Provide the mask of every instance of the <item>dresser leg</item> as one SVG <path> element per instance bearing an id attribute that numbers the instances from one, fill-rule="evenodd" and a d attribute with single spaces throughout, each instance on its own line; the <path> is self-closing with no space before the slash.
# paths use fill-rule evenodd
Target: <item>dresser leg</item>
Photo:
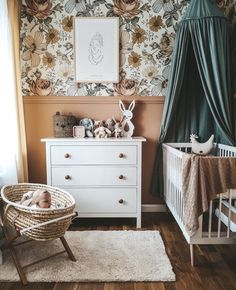
<path id="1" fill-rule="evenodd" d="M 136 220 L 136 228 L 141 228 L 141 216 L 138 216 Z"/>

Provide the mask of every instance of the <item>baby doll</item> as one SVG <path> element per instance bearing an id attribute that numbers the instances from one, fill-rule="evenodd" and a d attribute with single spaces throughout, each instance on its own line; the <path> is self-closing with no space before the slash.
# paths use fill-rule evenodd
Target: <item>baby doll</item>
<path id="1" fill-rule="evenodd" d="M 37 190 L 35 191 L 30 191 L 24 194 L 23 194 L 20 204 L 36 208 L 36 207 L 43 208 L 50 208 L 51 206 L 51 193 L 45 190 Z"/>
<path id="2" fill-rule="evenodd" d="M 36 198 L 35 202 L 36 206 L 37 206 L 41 208 L 50 208 L 51 206 L 51 196 L 50 192 L 46 191 L 47 190 L 43 190 L 41 191 L 40 191 Z"/>

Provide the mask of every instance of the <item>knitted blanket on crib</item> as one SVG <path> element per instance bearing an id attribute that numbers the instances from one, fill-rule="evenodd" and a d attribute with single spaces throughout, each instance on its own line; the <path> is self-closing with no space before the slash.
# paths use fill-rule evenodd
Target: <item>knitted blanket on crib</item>
<path id="1" fill-rule="evenodd" d="M 184 208 L 184 214 L 183 221 L 187 231 L 188 231 L 191 236 L 196 232 L 199 226 L 198 221 L 198 217 L 204 212 L 208 210 L 209 201 L 215 199 L 218 194 L 227 192 L 227 189 L 231 189 L 236 188 L 236 158 L 230 157 L 208 156 L 203 156 L 184 153 L 182 163 L 182 185 Z"/>

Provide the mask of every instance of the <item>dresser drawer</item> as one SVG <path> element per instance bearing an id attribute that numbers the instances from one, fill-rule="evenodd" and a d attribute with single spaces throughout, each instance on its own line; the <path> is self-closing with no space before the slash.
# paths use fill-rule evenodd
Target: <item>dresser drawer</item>
<path id="1" fill-rule="evenodd" d="M 137 194 L 136 189 L 124 188 L 120 189 L 114 188 L 116 189 L 89 188 L 84 189 L 67 189 L 67 191 L 71 193 L 74 197 L 76 202 L 76 210 L 78 211 L 79 215 L 85 213 L 107 213 L 105 214 L 114 213 L 135 213 L 137 210 Z"/>
<path id="2" fill-rule="evenodd" d="M 120 146 L 113 145 L 109 146 L 93 145 L 85 146 L 83 145 L 79 146 L 75 146 L 71 145 L 69 146 L 51 146 L 51 164 L 56 165 L 75 165 L 98 164 L 108 164 L 123 165 L 121 164 L 130 165 L 135 165 L 137 162 L 137 146 L 124 146 L 120 145 Z"/>
<path id="3" fill-rule="evenodd" d="M 136 167 L 126 167 L 118 166 L 120 167 L 102 166 L 73 166 L 69 167 L 52 167 L 52 185 L 61 186 L 122 186 L 135 186 L 137 182 L 137 171 Z"/>

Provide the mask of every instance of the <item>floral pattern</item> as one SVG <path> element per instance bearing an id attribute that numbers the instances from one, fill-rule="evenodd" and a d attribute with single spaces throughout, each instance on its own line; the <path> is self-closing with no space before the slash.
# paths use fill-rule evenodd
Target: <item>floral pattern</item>
<path id="1" fill-rule="evenodd" d="M 60 34 L 58 30 L 53 28 L 51 28 L 46 34 L 46 43 L 49 44 L 49 43 L 53 44 L 58 42 L 60 38 L 59 34 L 60 36 Z"/>
<path id="2" fill-rule="evenodd" d="M 62 26 L 65 31 L 70 32 L 72 31 L 73 27 L 73 20 L 72 16 L 69 16 L 65 17 L 62 21 Z"/>
<path id="3" fill-rule="evenodd" d="M 133 44 L 138 43 L 143 43 L 146 38 L 146 34 L 145 30 L 140 28 L 136 28 L 132 35 L 132 40 Z"/>
<path id="4" fill-rule="evenodd" d="M 138 68 L 141 64 L 141 56 L 135 52 L 131 52 L 131 53 L 128 58 L 128 62 L 130 65 L 131 66 L 134 68 Z"/>
<path id="5" fill-rule="evenodd" d="M 155 95 L 163 95 L 165 96 L 167 92 L 168 86 L 168 80 L 169 66 L 168 66 L 163 70 L 162 75 L 158 75 L 153 77 L 151 81 L 152 86 L 153 84 L 152 90 L 152 94 Z"/>
<path id="6" fill-rule="evenodd" d="M 32 83 L 28 86 L 30 87 L 30 91 L 34 94 L 39 95 L 46 96 L 52 93 L 52 86 L 49 80 L 41 79 L 39 78 L 35 80 L 37 81 L 32 81 Z"/>
<path id="7" fill-rule="evenodd" d="M 51 8 L 52 8 L 52 4 L 50 0 L 25 0 L 26 2 L 26 10 L 29 16 L 34 16 L 39 19 L 43 19 L 46 18 L 52 13 Z"/>
<path id="8" fill-rule="evenodd" d="M 25 44 L 25 48 L 23 52 L 23 56 L 22 57 L 24 61 L 31 61 L 31 65 L 32 67 L 36 67 L 39 66 L 41 58 L 40 59 L 40 55 L 44 53 L 46 50 L 46 44 L 41 42 L 43 42 L 43 36 L 41 32 L 37 31 L 37 33 L 36 31 L 33 38 L 32 35 L 28 35 L 24 38 L 23 43 Z"/>
<path id="9" fill-rule="evenodd" d="M 163 21 L 161 17 L 162 16 L 155 16 L 151 18 L 149 22 L 150 30 L 156 32 L 158 32 L 163 26 Z"/>
<path id="10" fill-rule="evenodd" d="M 119 84 L 115 84 L 114 87 L 114 95 L 123 95 L 128 96 L 137 95 L 138 89 L 137 84 L 134 80 L 128 79 L 122 79 Z"/>
<path id="11" fill-rule="evenodd" d="M 130 96 L 134 95 L 149 96 L 165 95 L 168 87 L 168 73 L 171 61 L 176 30 L 178 24 L 190 1 L 186 0 L 95 0 L 91 1 L 85 0 L 23 0 L 21 19 L 21 53 L 22 87 L 23 95 L 33 95 L 90 96 L 112 96 L 117 95 Z M 74 79 L 74 63 L 73 16 L 84 17 L 119 17 L 120 21 L 120 80 L 118 84 L 96 83 L 77 84 Z M 232 56 L 234 82 L 236 86 L 236 49 L 235 42 L 236 4 L 236 0 L 217 0 L 218 5 L 228 17 L 231 28 Z"/>
<path id="12" fill-rule="evenodd" d="M 48 52 L 47 51 L 43 57 L 43 64 L 48 68 L 53 68 L 55 66 L 56 60 L 55 56 Z"/>
<path id="13" fill-rule="evenodd" d="M 135 16 L 139 14 L 139 8 L 140 4 L 138 3 L 141 1 L 137 0 L 113 0 L 113 5 L 114 3 L 113 10 L 116 15 L 122 16 L 125 18 L 132 18 Z"/>
<path id="14" fill-rule="evenodd" d="M 125 64 L 126 60 L 126 56 L 130 53 L 132 52 L 133 46 L 132 42 L 130 40 L 130 36 L 129 32 L 125 31 L 121 31 L 120 36 L 120 65 L 121 67 Z"/>

